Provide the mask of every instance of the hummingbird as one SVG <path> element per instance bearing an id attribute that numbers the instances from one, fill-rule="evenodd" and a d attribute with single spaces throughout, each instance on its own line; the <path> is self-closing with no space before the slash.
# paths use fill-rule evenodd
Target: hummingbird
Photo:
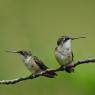
<path id="1" fill-rule="evenodd" d="M 25 65 L 28 69 L 28 70 L 33 73 L 31 74 L 35 76 L 36 74 L 46 70 L 49 69 L 39 58 L 38 60 L 38 57 L 31 55 L 33 54 L 29 51 L 24 50 L 21 50 L 17 51 L 6 51 L 12 53 L 16 53 L 20 55 Z M 50 78 L 54 78 L 57 74 L 55 72 L 51 71 L 52 72 L 48 72 L 43 75 L 47 77 Z"/>
<path id="2" fill-rule="evenodd" d="M 62 36 L 58 39 L 57 43 L 57 47 L 55 49 L 55 53 L 54 51 L 57 62 L 61 65 L 61 68 L 65 68 L 65 71 L 69 73 L 73 72 L 74 70 L 73 66 L 71 69 L 70 66 L 70 65 L 74 64 L 73 59 L 74 55 L 73 57 L 73 54 L 71 46 L 71 41 L 76 39 L 85 38 L 87 37 L 77 37 L 73 38 L 68 36 Z"/>

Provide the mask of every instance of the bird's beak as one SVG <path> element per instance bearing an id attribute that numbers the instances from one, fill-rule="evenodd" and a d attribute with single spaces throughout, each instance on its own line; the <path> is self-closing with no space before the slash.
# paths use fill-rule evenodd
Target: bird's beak
<path id="1" fill-rule="evenodd" d="M 83 38 L 87 38 L 85 37 L 74 37 L 76 38 L 71 38 L 71 40 L 72 40 Z"/>
<path id="2" fill-rule="evenodd" d="M 6 52 L 13 53 L 20 53 L 17 51 L 12 51 L 6 50 Z"/>

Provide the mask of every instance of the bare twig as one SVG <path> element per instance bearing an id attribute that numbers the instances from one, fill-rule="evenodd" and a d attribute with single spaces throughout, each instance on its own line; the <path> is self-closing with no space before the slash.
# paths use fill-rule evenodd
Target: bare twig
<path id="1" fill-rule="evenodd" d="M 25 76 L 27 77 L 22 77 L 10 80 L 0 80 L 0 84 L 14 84 L 22 81 L 36 78 L 44 75 L 45 73 L 53 71 L 54 72 L 63 71 L 67 68 L 60 68 L 60 67 L 56 69 L 49 69 L 45 71 L 43 71 L 35 75 Z M 76 62 L 72 65 L 69 66 L 69 68 L 75 67 L 74 68 L 79 65 L 81 64 L 85 64 L 93 62 L 95 62 L 95 58 L 90 58 L 86 59 L 80 60 Z"/>
<path id="2" fill-rule="evenodd" d="M 87 59 L 80 60 L 76 62 L 75 61 L 74 67 L 75 67 L 81 64 L 85 64 L 93 62 L 95 62 L 95 58 L 89 58 Z"/>

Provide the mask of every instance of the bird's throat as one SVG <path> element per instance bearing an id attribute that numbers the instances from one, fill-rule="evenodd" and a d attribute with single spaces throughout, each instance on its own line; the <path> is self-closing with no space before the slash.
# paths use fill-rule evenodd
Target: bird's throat
<path id="1" fill-rule="evenodd" d="M 71 48 L 71 40 L 72 39 L 68 40 L 65 42 L 60 45 L 65 49 Z"/>

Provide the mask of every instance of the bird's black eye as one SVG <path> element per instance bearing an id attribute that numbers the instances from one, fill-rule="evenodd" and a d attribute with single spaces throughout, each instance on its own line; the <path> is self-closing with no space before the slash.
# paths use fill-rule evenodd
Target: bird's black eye
<path id="1" fill-rule="evenodd" d="M 23 51 L 20 52 L 23 56 L 24 52 Z"/>
<path id="2" fill-rule="evenodd" d="M 70 39 L 69 37 L 66 37 L 62 40 L 66 41 Z"/>
<path id="3" fill-rule="evenodd" d="M 60 44 L 65 42 L 70 39 L 70 37 L 64 36 L 63 36 L 59 38 L 57 42 L 57 45 L 61 45 Z"/>
<path id="4" fill-rule="evenodd" d="M 24 51 L 19 51 L 20 54 L 24 55 L 25 54 Z"/>

